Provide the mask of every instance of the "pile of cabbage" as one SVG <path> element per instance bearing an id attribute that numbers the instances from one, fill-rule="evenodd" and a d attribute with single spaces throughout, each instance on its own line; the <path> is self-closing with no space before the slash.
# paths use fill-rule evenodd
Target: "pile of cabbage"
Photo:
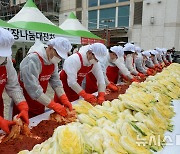
<path id="1" fill-rule="evenodd" d="M 102 106 L 98 105 L 94 107 L 86 101 L 80 100 L 74 107 L 78 114 L 78 122 L 74 122 L 57 128 L 51 138 L 44 142 L 35 146 L 31 151 L 25 150 L 20 152 L 19 154 L 90 154 L 126 154 L 130 153 L 137 154 L 149 154 L 160 150 L 165 146 L 164 135 L 165 131 L 172 131 L 173 127 L 171 123 L 171 118 L 175 115 L 171 101 L 171 100 L 180 98 L 180 64 L 171 64 L 170 66 L 164 69 L 161 73 L 157 73 L 155 76 L 151 76 L 146 79 L 146 81 L 139 83 L 133 83 L 128 89 L 125 94 L 119 95 L 119 98 L 112 101 L 105 101 Z"/>

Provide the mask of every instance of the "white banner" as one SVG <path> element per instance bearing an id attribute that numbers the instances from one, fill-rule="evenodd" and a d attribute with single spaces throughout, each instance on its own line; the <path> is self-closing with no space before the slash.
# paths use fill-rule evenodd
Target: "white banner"
<path id="1" fill-rule="evenodd" d="M 77 36 L 60 35 L 55 34 L 46 32 L 37 32 L 29 30 L 18 29 L 14 28 L 5 28 L 10 31 L 14 37 L 15 41 L 20 42 L 35 42 L 36 39 L 38 39 L 45 43 L 46 42 L 51 39 L 55 38 L 56 37 L 64 37 L 68 39 L 69 39 L 69 41 L 73 44 L 81 44 L 81 38 Z"/>

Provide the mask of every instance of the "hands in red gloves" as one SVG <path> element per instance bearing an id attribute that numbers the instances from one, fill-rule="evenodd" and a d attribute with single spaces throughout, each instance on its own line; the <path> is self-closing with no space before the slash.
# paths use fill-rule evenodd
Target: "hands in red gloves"
<path id="1" fill-rule="evenodd" d="M 84 100 L 92 104 L 97 102 L 97 100 L 96 96 L 95 96 L 91 94 L 86 93 L 83 89 L 78 95 L 79 95 L 84 98 Z"/>
<path id="2" fill-rule="evenodd" d="M 105 92 L 99 92 L 98 95 L 97 99 L 97 103 L 101 105 L 105 100 Z"/>
<path id="3" fill-rule="evenodd" d="M 138 76 L 141 78 L 145 78 L 145 75 L 141 73 L 138 73 Z"/>
<path id="4" fill-rule="evenodd" d="M 8 134 L 10 133 L 10 128 L 11 126 L 16 124 L 16 122 L 10 121 L 3 119 L 0 115 L 0 128 L 5 132 Z"/>
<path id="5" fill-rule="evenodd" d="M 119 90 L 119 89 L 115 84 L 111 82 L 111 84 L 110 82 L 107 86 L 107 88 L 115 92 Z"/>
<path id="6" fill-rule="evenodd" d="M 166 64 L 165 62 L 166 66 L 169 66 L 171 63 L 167 61 L 166 60 Z"/>
<path id="7" fill-rule="evenodd" d="M 67 116 L 67 112 L 65 107 L 64 107 L 58 103 L 55 103 L 52 99 L 51 101 L 48 105 L 47 107 L 54 110 L 56 112 L 62 116 L 65 116 L 63 117 Z"/>
<path id="8" fill-rule="evenodd" d="M 24 101 L 20 102 L 18 105 L 17 103 L 17 108 L 18 108 L 20 112 L 17 117 L 17 118 L 21 118 L 25 123 L 29 124 L 29 120 L 28 111 L 29 110 L 28 105 L 26 101 Z"/>
<path id="9" fill-rule="evenodd" d="M 147 73 L 148 76 L 152 75 L 153 73 L 148 69 L 146 73 Z"/>
<path id="10" fill-rule="evenodd" d="M 139 80 L 135 78 L 133 78 L 132 77 L 131 82 L 139 82 Z"/>
<path id="11" fill-rule="evenodd" d="M 72 110 L 72 106 L 71 101 L 70 103 L 66 95 L 64 94 L 62 95 L 61 95 L 59 99 L 62 104 L 66 107 L 68 107 L 71 112 Z"/>

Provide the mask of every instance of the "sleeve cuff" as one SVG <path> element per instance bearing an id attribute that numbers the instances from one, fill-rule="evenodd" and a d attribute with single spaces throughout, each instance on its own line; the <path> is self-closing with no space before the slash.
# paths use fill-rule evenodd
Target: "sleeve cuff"
<path id="1" fill-rule="evenodd" d="M 25 101 L 25 99 L 22 93 L 23 92 L 18 92 L 20 91 L 16 92 L 15 92 L 11 94 L 11 96 L 16 105 L 20 102 Z"/>
<path id="2" fill-rule="evenodd" d="M 48 106 L 48 105 L 51 101 L 51 100 L 46 94 L 42 93 L 42 94 L 37 100 L 38 102 L 46 106 Z"/>
<path id="3" fill-rule="evenodd" d="M 54 89 L 56 94 L 58 97 L 58 98 L 64 94 L 65 94 L 63 87 L 57 86 L 59 87 L 57 87 Z"/>

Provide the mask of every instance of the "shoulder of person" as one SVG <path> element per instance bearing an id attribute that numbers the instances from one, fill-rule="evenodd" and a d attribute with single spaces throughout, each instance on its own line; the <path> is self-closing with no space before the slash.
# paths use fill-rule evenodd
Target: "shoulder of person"
<path id="1" fill-rule="evenodd" d="M 85 46 L 80 47 L 79 52 L 86 51 L 89 49 L 89 45 L 85 45 Z"/>
<path id="2" fill-rule="evenodd" d="M 23 59 L 23 63 L 25 60 L 26 62 L 31 61 L 32 63 L 32 61 L 36 63 L 39 61 L 40 61 L 40 60 L 37 53 L 30 53 Z"/>
<path id="3" fill-rule="evenodd" d="M 7 57 L 5 64 L 5 67 L 10 71 L 12 71 L 12 69 L 15 69 L 13 65 L 12 58 L 13 57 Z"/>
<path id="4" fill-rule="evenodd" d="M 92 66 L 94 67 L 101 67 L 101 63 L 99 61 Z"/>
<path id="5" fill-rule="evenodd" d="M 5 65 L 13 65 L 12 59 L 11 55 L 9 58 L 8 56 L 5 62 Z"/>
<path id="6" fill-rule="evenodd" d="M 68 57 L 65 61 L 65 63 L 69 63 L 78 62 L 79 61 L 79 57 L 78 54 L 72 54 L 72 55 Z"/>

